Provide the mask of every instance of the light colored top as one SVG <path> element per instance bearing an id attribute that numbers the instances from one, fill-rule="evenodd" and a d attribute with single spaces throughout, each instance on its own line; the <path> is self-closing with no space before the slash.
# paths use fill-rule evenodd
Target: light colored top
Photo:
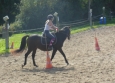
<path id="1" fill-rule="evenodd" d="M 45 24 L 44 32 L 46 30 L 54 29 L 52 30 L 57 30 L 59 29 L 55 26 L 53 24 L 51 20 L 47 20 Z"/>
<path id="2" fill-rule="evenodd" d="M 47 20 L 45 24 L 44 32 L 46 30 L 50 30 L 52 27 L 52 25 L 51 25 L 49 20 Z"/>
<path id="3" fill-rule="evenodd" d="M 50 30 L 51 26 L 47 25 L 49 24 L 47 22 L 45 25 L 44 32 L 46 30 Z"/>

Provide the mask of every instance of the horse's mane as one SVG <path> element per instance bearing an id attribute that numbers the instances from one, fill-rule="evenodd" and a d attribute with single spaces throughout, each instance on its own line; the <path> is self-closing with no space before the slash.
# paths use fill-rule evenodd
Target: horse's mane
<path id="1" fill-rule="evenodd" d="M 65 28 L 67 29 L 69 26 L 66 26 L 62 28 L 57 32 L 50 32 L 53 34 L 59 34 L 63 32 L 64 32 Z"/>
<path id="2" fill-rule="evenodd" d="M 64 31 L 64 28 L 61 29 L 57 32 L 51 32 L 52 34 L 56 34 Z"/>
<path id="3" fill-rule="evenodd" d="M 63 32 L 66 27 L 68 27 L 70 26 L 67 26 L 63 27 L 63 28 L 58 31 L 60 32 L 54 32 L 56 33 Z"/>

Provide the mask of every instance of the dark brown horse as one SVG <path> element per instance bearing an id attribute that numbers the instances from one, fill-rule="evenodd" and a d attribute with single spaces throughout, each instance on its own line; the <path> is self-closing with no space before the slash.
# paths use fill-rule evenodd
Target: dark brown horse
<path id="1" fill-rule="evenodd" d="M 23 68 L 26 64 L 28 55 L 33 51 L 32 55 L 33 65 L 37 67 L 37 66 L 34 59 L 35 57 L 36 52 L 37 48 L 43 51 L 49 51 L 51 50 L 47 50 L 48 44 L 50 41 L 47 37 L 47 40 L 45 37 L 36 35 L 30 35 L 32 36 L 27 35 L 23 37 L 21 43 L 20 48 L 14 51 L 17 53 L 18 53 L 24 50 L 26 46 L 26 44 L 27 42 L 28 50 L 25 55 L 25 58 L 24 65 L 22 65 Z M 67 66 L 69 64 L 67 59 L 66 58 L 66 57 L 62 49 L 63 44 L 66 39 L 66 38 L 70 39 L 70 27 L 68 26 L 66 26 L 63 28 L 58 32 L 54 33 L 54 34 L 56 38 L 56 39 L 53 45 L 53 50 L 51 58 L 51 60 L 54 58 L 55 54 L 57 51 L 57 50 L 62 54 L 64 58 L 66 63 L 67 63 Z M 28 40 L 27 38 L 28 36 Z"/>

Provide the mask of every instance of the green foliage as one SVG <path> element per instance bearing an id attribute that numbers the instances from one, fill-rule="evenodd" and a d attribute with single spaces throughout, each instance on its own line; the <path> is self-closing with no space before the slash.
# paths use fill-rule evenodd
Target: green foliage
<path id="1" fill-rule="evenodd" d="M 22 29 L 22 25 L 21 21 L 15 21 L 15 22 L 10 24 L 10 29 L 8 30 L 13 31 L 14 31 Z"/>
<path id="2" fill-rule="evenodd" d="M 11 25 L 12 29 L 12 30 L 17 29 L 29 29 L 38 28 L 44 27 L 44 24 L 47 18 L 48 13 L 49 14 L 53 14 L 54 12 L 58 12 L 59 17 L 60 19 L 60 23 L 65 22 L 88 18 L 89 2 L 89 0 L 0 0 L 0 18 L 0 24 L 3 24 L 3 16 L 8 15 L 10 17 L 9 21 Z M 110 15 L 110 11 L 114 12 L 115 10 L 115 4 L 114 6 L 115 0 L 90 0 L 91 2 L 90 8 L 91 7 L 93 11 L 93 16 L 101 15 L 103 11 L 102 12 L 102 7 L 106 6 L 104 7 L 106 8 L 105 11 L 106 15 L 108 16 Z M 15 18 L 16 15 L 16 20 Z M 54 22 L 55 24 L 55 19 Z M 13 22 L 15 23 L 12 23 Z"/>
<path id="3" fill-rule="evenodd" d="M 50 12 L 51 14 L 51 11 L 53 7 L 54 4 L 52 3 L 55 1 L 51 0 L 43 0 L 45 1 L 37 0 L 21 0 L 20 12 L 22 12 L 17 16 L 17 20 L 21 21 L 22 24 L 24 29 L 28 29 L 32 28 L 43 27 L 47 16 Z"/>
<path id="4" fill-rule="evenodd" d="M 4 16 L 8 15 L 10 18 L 10 22 L 14 22 L 15 18 L 15 17 L 19 12 L 19 8 L 20 0 L 0 0 L 0 25 L 2 25 L 4 23 L 3 18 Z"/>
<path id="5" fill-rule="evenodd" d="M 78 1 L 74 0 L 73 1 L 65 0 L 61 1 L 63 0 L 41 0 L 43 1 L 39 0 L 21 0 L 20 13 L 17 17 L 18 18 L 16 19 L 21 21 L 23 26 L 21 26 L 25 29 L 35 28 L 39 27 L 43 27 L 46 19 L 47 15 L 51 13 L 52 15 L 54 12 L 58 12 L 59 13 L 60 21 L 61 22 L 73 21 L 74 20 L 84 18 L 84 12 L 88 13 L 87 12 L 86 8 L 85 6 L 87 2 L 84 3 L 84 7 L 83 8 L 81 3 L 83 3 L 79 0 Z M 77 10 L 78 12 L 75 11 Z"/>
<path id="6" fill-rule="evenodd" d="M 23 24 L 19 22 L 21 21 L 15 21 L 15 22 L 10 24 L 9 32 L 10 31 L 14 31 L 22 29 L 22 25 L 20 24 Z M 0 33 L 2 33 L 2 30 L 4 25 L 1 25 L 0 28 Z"/>

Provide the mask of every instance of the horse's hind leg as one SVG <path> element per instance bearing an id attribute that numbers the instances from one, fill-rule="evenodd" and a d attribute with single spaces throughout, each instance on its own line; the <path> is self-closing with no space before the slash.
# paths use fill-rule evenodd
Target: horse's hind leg
<path id="1" fill-rule="evenodd" d="M 36 49 L 34 49 L 32 55 L 33 65 L 37 67 L 38 67 L 35 62 L 35 59 Z"/>
<path id="2" fill-rule="evenodd" d="M 68 65 L 69 65 L 68 60 L 67 60 L 65 55 L 62 49 L 60 47 L 59 51 L 63 56 L 65 60 L 65 61 L 67 64 Z"/>
<path id="3" fill-rule="evenodd" d="M 25 55 L 25 58 L 24 65 L 22 65 L 22 69 L 26 64 L 27 62 L 27 58 L 31 51 L 32 50 L 28 50 Z"/>

